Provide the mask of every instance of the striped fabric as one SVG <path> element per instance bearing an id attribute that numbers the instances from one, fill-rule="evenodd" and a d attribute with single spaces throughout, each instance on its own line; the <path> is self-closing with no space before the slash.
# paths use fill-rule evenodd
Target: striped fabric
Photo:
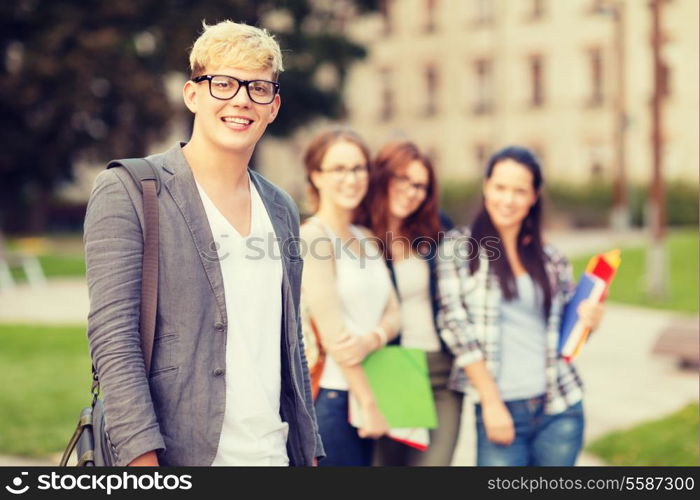
<path id="1" fill-rule="evenodd" d="M 462 227 L 451 230 L 442 243 L 437 261 L 439 311 L 437 320 L 440 336 L 455 355 L 455 361 L 450 380 L 450 388 L 467 394 L 474 401 L 479 401 L 478 392 L 470 385 L 463 367 L 483 359 L 492 374 L 498 374 L 500 358 L 500 333 L 499 316 L 502 297 L 498 281 L 494 273 L 489 272 L 489 252 L 494 252 L 493 248 L 479 248 L 480 267 L 474 275 L 470 273 L 467 257 L 476 251 L 476 242 L 470 239 L 469 228 Z M 545 266 L 552 288 L 552 307 L 547 321 L 546 388 L 545 414 L 555 414 L 582 400 L 583 384 L 573 365 L 566 363 L 558 354 L 559 327 L 564 305 L 571 298 L 574 288 L 571 265 L 566 258 L 550 245 L 545 245 Z"/>

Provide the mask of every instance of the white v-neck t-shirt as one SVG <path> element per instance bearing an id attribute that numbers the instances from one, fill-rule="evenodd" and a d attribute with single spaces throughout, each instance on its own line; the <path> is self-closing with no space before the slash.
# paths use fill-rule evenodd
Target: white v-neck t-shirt
<path id="1" fill-rule="evenodd" d="M 430 293 L 430 271 L 427 261 L 413 254 L 408 257 L 394 263 L 395 276 L 401 304 L 401 322 L 402 326 L 401 339 L 401 346 L 421 349 L 427 352 L 437 352 L 441 350 L 439 338 L 435 328 Z"/>
<path id="2" fill-rule="evenodd" d="M 251 199 L 251 224 L 249 236 L 242 237 L 217 208 L 198 183 L 197 185 L 216 245 L 223 279 L 228 326 L 226 334 L 225 411 L 217 453 L 212 465 L 285 466 L 289 464 L 286 448 L 288 425 L 280 416 L 281 367 L 282 263 L 274 229 L 261 197 L 248 176 Z"/>

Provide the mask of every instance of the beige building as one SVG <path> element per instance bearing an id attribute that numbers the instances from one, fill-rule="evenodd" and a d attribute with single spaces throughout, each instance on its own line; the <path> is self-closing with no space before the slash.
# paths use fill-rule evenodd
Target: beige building
<path id="1" fill-rule="evenodd" d="M 349 124 L 356 128 L 375 150 L 390 138 L 410 137 L 433 155 L 442 179 L 474 179 L 480 176 L 489 153 L 507 144 L 521 144 L 535 149 L 541 156 L 548 179 L 575 182 L 613 179 L 617 167 L 615 124 L 621 108 L 617 98 L 620 72 L 624 80 L 624 109 L 627 117 L 624 138 L 626 180 L 647 183 L 652 171 L 650 104 L 653 89 L 649 0 L 383 0 L 383 13 L 357 18 L 348 24 L 348 34 L 368 48 L 368 58 L 352 67 L 344 91 Z M 699 0 L 670 0 L 663 6 L 663 25 L 667 40 L 663 53 L 668 65 L 668 96 L 664 105 L 664 178 L 698 183 L 699 149 Z M 314 133 L 328 124 L 320 121 L 302 129 L 287 141 L 265 137 L 258 148 L 257 163 L 264 174 L 290 192 L 298 200 L 304 199 L 305 183 L 301 160 L 304 148 Z M 609 6 L 622 7 L 624 42 L 616 45 L 620 25 Z M 173 98 L 179 101 L 181 82 L 175 77 L 171 83 Z M 88 193 L 93 175 L 86 175 L 81 193 Z M 176 139 L 185 138 L 182 124 L 175 124 Z M 623 53 L 622 73 L 618 64 L 620 47 Z"/>
<path id="2" fill-rule="evenodd" d="M 646 183 L 651 174 L 650 103 L 653 89 L 649 1 L 643 0 L 385 0 L 383 14 L 357 20 L 350 33 L 369 48 L 369 57 L 352 69 L 345 93 L 350 122 L 376 147 L 392 137 L 410 137 L 432 154 L 443 178 L 473 178 L 480 175 L 489 153 L 507 144 L 523 144 L 536 150 L 541 155 L 548 178 L 581 183 L 591 179 L 612 179 L 616 166 L 615 127 L 622 105 L 616 101 L 621 72 L 624 79 L 624 109 L 627 117 L 624 138 L 627 179 Z M 667 40 L 663 53 L 669 66 L 668 91 L 664 114 L 665 128 L 664 177 L 698 181 L 698 119 L 699 101 L 698 0 L 672 0 L 663 6 L 663 27 Z M 622 11 L 623 42 L 615 43 L 621 26 L 614 13 Z M 619 72 L 620 49 L 623 65 Z"/>

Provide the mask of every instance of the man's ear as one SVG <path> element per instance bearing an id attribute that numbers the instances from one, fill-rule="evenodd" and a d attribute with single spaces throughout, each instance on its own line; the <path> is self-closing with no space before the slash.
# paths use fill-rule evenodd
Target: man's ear
<path id="1" fill-rule="evenodd" d="M 268 124 L 273 122 L 275 119 L 279 111 L 281 104 L 281 98 L 279 93 L 277 94 L 276 94 L 274 99 L 272 103 L 270 104 L 271 108 L 270 116 L 268 122 Z"/>
<path id="2" fill-rule="evenodd" d="M 197 84 L 191 80 L 188 80 L 185 84 L 183 88 L 183 99 L 186 106 L 192 113 L 196 113 L 197 109 Z"/>

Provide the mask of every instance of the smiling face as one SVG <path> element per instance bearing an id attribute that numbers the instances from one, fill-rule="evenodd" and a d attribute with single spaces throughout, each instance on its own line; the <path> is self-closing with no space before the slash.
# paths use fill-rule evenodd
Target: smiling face
<path id="1" fill-rule="evenodd" d="M 491 176 L 484 181 L 483 190 L 485 207 L 495 228 L 500 232 L 511 230 L 519 230 L 531 207 L 536 203 L 538 195 L 533 186 L 533 175 L 526 167 L 511 159 L 506 159 L 497 163 L 492 170 Z"/>
<path id="2" fill-rule="evenodd" d="M 215 99 L 210 93 L 208 80 L 197 83 L 190 80 L 185 85 L 183 92 L 185 104 L 195 115 L 195 119 L 192 139 L 206 142 L 210 147 L 233 154 L 250 156 L 256 144 L 268 126 L 277 116 L 281 101 L 278 93 L 271 104 L 263 105 L 252 102 L 245 88 L 241 87 L 235 96 L 229 100 Z M 204 74 L 233 76 L 241 80 L 273 80 L 272 70 L 249 70 L 231 67 L 208 68 Z"/>
<path id="3" fill-rule="evenodd" d="M 363 151 L 354 143 L 345 140 L 341 140 L 332 144 L 327 150 L 320 165 L 320 169 L 311 173 L 311 180 L 318 190 L 319 202 L 321 207 L 331 205 L 347 210 L 354 210 L 360 203 L 366 194 L 368 186 L 368 177 L 367 173 L 368 163 Z"/>
<path id="4" fill-rule="evenodd" d="M 430 180 L 428 170 L 424 164 L 417 160 L 413 160 L 408 164 L 406 168 L 396 171 L 393 176 L 388 185 L 389 203 L 389 210 L 392 216 L 398 219 L 402 220 L 412 215 L 426 198 Z"/>

